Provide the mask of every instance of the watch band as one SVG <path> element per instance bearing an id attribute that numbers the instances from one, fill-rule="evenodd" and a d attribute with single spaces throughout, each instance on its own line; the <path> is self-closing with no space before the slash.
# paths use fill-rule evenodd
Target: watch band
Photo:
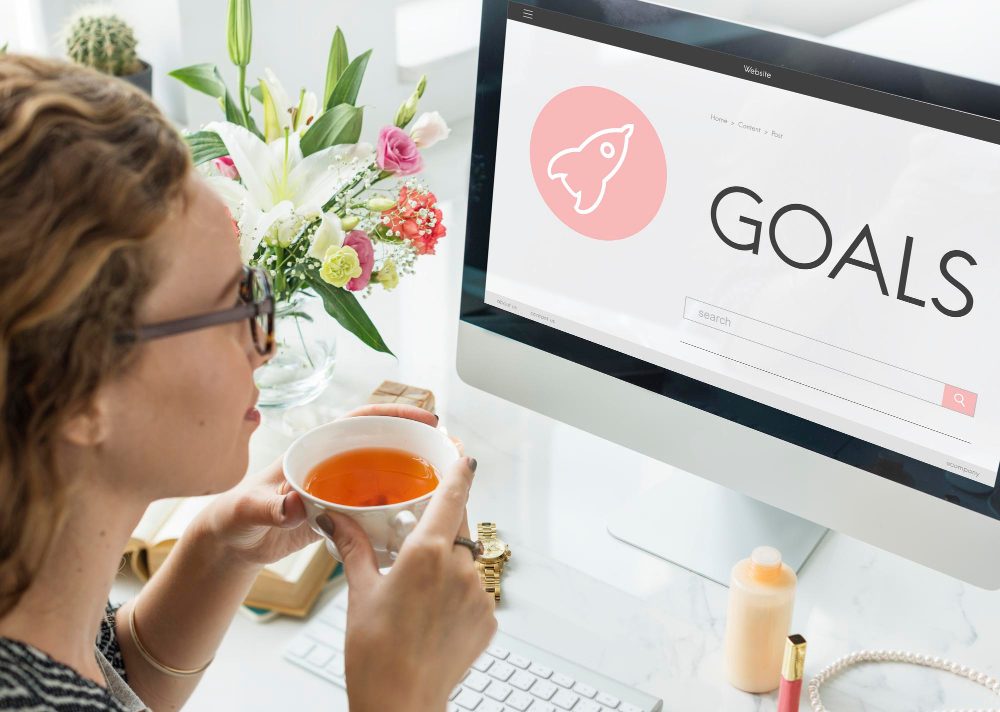
<path id="1" fill-rule="evenodd" d="M 492 563 L 479 563 L 480 576 L 484 590 L 494 595 L 495 601 L 499 601 L 501 597 L 500 577 L 503 570 L 503 561 Z M 477 524 L 477 535 L 481 541 L 491 541 L 497 539 L 496 530 L 496 524 L 491 522 L 482 522 Z"/>

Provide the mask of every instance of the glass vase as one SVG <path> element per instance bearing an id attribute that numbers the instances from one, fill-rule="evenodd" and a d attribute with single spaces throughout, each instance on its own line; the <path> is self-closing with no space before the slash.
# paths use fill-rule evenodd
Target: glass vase
<path id="1" fill-rule="evenodd" d="M 298 294 L 290 300 L 277 303 L 275 312 L 276 348 L 274 356 L 255 372 L 255 381 L 260 391 L 258 406 L 272 408 L 289 408 L 307 403 L 317 398 L 327 387 L 332 377 L 336 360 L 337 333 L 338 325 L 324 310 L 320 297 Z"/>

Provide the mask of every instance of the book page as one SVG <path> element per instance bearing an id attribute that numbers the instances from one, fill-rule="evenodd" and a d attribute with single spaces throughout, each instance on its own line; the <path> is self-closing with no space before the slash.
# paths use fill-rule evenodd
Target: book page
<path id="1" fill-rule="evenodd" d="M 180 504 L 183 498 L 168 498 L 154 501 L 149 504 L 145 512 L 133 531 L 132 538 L 143 545 L 150 545 L 163 525 Z"/>
<path id="2" fill-rule="evenodd" d="M 207 495 L 205 496 L 180 498 L 177 505 L 157 531 L 154 538 L 149 542 L 151 546 L 157 546 L 164 543 L 176 541 L 191 522 L 207 505 L 215 495 Z"/>
<path id="3" fill-rule="evenodd" d="M 293 553 L 278 561 L 265 567 L 266 571 L 290 583 L 296 582 L 302 577 L 313 558 L 318 553 L 317 549 L 324 545 L 322 540 L 311 543 L 297 552 Z"/>

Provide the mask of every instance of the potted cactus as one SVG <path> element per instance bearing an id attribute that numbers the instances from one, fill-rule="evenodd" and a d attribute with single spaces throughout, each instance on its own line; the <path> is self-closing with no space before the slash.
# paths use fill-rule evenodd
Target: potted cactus
<path id="1" fill-rule="evenodd" d="M 137 57 L 136 50 L 137 41 L 133 29 L 116 14 L 91 9 L 75 17 L 65 31 L 67 55 L 74 62 L 123 79 L 151 95 L 152 70 L 150 65 Z"/>

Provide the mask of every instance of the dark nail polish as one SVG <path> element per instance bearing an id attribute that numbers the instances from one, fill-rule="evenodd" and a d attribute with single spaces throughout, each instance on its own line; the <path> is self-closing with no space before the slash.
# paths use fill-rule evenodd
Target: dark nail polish
<path id="1" fill-rule="evenodd" d="M 436 414 L 432 414 L 434 415 L 435 422 L 435 426 L 436 425 L 440 423 L 440 416 Z"/>
<path id="2" fill-rule="evenodd" d="M 334 522 L 326 515 L 319 515 L 316 519 L 317 526 L 328 536 L 332 538 L 334 533 Z"/>
<path id="3" fill-rule="evenodd" d="M 476 459 L 474 458 L 469 458 L 468 462 L 468 466 L 471 471 L 475 472 L 478 464 Z"/>

